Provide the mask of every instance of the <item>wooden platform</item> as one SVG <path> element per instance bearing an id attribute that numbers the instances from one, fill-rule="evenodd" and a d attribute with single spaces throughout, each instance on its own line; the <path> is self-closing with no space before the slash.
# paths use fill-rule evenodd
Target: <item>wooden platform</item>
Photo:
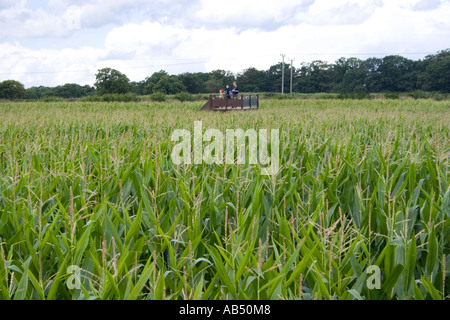
<path id="1" fill-rule="evenodd" d="M 238 97 L 234 97 L 228 98 L 224 95 L 210 95 L 210 97 L 203 107 L 199 111 L 244 111 L 255 110 L 259 109 L 259 95 L 256 93 L 247 93 L 245 94 L 239 94 Z"/>

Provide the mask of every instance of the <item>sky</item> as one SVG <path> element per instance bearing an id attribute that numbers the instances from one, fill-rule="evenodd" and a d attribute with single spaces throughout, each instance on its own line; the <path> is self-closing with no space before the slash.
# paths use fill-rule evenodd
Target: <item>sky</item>
<path id="1" fill-rule="evenodd" d="M 19 81 L 27 88 L 34 86 L 54 86 L 72 83 L 93 85 L 99 69 L 107 67 L 116 69 L 127 75 L 131 81 L 140 81 L 160 70 L 173 74 L 188 72 L 208 72 L 219 69 L 238 74 L 251 66 L 263 71 L 282 61 L 282 53 L 286 63 L 293 63 L 294 68 L 315 60 L 334 62 L 341 57 L 356 57 L 362 59 L 397 54 L 414 60 L 423 59 L 426 55 L 450 48 L 450 0 L 248 0 L 232 1 L 210 0 L 89 0 L 0 0 L 0 81 L 11 79 Z"/>

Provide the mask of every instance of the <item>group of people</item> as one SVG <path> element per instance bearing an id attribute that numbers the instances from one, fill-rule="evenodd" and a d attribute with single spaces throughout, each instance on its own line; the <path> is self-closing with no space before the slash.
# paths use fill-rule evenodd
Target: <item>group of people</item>
<path id="1" fill-rule="evenodd" d="M 227 99 L 230 99 L 231 97 L 230 93 L 232 94 L 233 98 L 237 97 L 237 96 L 239 92 L 239 87 L 238 87 L 236 82 L 233 82 L 233 89 L 230 89 L 229 85 L 226 85 L 225 91 L 221 89 L 220 92 L 221 94 L 225 93 Z"/>

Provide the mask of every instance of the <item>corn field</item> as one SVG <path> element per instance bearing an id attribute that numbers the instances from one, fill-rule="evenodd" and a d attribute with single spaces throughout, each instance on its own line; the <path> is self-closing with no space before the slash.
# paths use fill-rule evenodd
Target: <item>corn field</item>
<path id="1" fill-rule="evenodd" d="M 198 112 L 200 102 L 128 103 L 76 102 L 32 102 L 0 103 L 0 299 L 39 300 L 105 299 L 194 300 L 270 299 L 307 300 L 398 300 L 422 299 L 445 300 L 450 298 L 450 170 L 450 107 L 448 101 L 414 100 L 318 100 L 262 100 L 260 110 L 249 112 Z M 173 164 L 170 156 L 175 143 L 170 138 L 175 128 L 193 131 L 194 121 L 202 121 L 204 129 L 280 129 L 280 170 L 276 176 L 263 176 L 259 165 Z M 379 269 L 379 286 L 370 286 L 372 267 Z"/>

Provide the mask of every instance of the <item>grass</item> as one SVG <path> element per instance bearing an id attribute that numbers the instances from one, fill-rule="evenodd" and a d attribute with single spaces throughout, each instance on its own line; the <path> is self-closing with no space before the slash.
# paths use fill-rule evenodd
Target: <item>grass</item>
<path id="1" fill-rule="evenodd" d="M 89 102 L 56 102 L 0 103 L 0 299 L 351 299 L 449 299 L 450 138 L 448 101 L 416 100 L 315 100 L 263 100 L 259 111 L 219 113 L 198 112 L 199 102 L 123 103 Z M 260 168 L 254 165 L 174 165 L 169 157 L 175 143 L 169 139 L 174 129 L 192 129 L 195 120 L 202 120 L 204 129 L 280 129 L 280 173 L 274 178 L 261 175 Z M 381 270 L 381 289 L 370 289 L 367 285 L 370 275 L 367 270 L 373 264 Z M 80 267 L 80 289 L 69 289 L 67 284 L 74 279 L 69 266 Z"/>

